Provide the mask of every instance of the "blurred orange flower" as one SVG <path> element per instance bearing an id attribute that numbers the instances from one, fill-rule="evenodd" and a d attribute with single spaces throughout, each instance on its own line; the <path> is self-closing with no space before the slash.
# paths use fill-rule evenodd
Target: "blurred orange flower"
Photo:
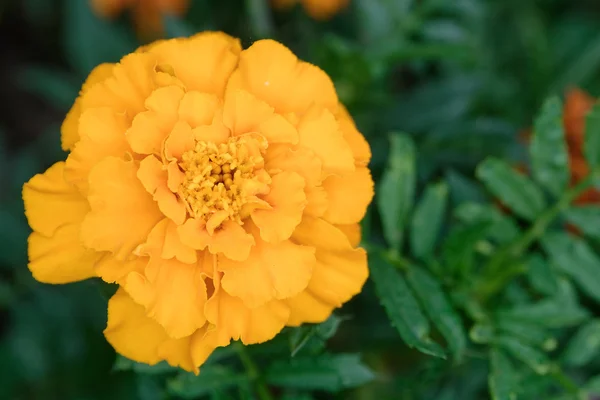
<path id="1" fill-rule="evenodd" d="M 187 9 L 189 5 L 189 0 L 91 0 L 93 8 L 98 15 L 108 18 L 114 18 L 120 14 L 126 9 L 131 9 L 134 24 L 141 37 L 150 38 L 158 36 L 163 32 L 162 14 L 182 15 Z"/>
<path id="2" fill-rule="evenodd" d="M 216 347 L 238 339 L 247 344 L 264 342 L 274 337 L 283 327 L 324 321 L 333 311 L 360 291 L 368 275 L 366 252 L 360 248 L 360 223 L 373 196 L 373 183 L 368 167 L 371 149 L 338 99 L 332 82 L 321 69 L 297 59 L 291 51 L 275 41 L 262 39 L 243 51 L 239 41 L 222 33 L 205 32 L 189 38 L 158 41 L 124 57 L 119 64 L 104 64 L 93 70 L 62 127 L 62 146 L 70 152 L 66 162 L 59 162 L 23 186 L 26 215 L 33 232 L 29 239 L 30 270 L 39 282 L 66 283 L 97 276 L 121 286 L 109 303 L 106 338 L 120 354 L 137 361 L 152 364 L 163 360 L 194 372 Z"/>
<path id="3" fill-rule="evenodd" d="M 272 0 L 275 7 L 281 9 L 288 8 L 299 2 L 301 3 L 308 14 L 313 18 L 317 20 L 327 20 L 331 18 L 340 11 L 348 6 L 350 0 Z"/>

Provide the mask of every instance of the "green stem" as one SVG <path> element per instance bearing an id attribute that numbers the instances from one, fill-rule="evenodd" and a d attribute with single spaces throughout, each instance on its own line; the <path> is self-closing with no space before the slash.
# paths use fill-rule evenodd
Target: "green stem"
<path id="1" fill-rule="evenodd" d="M 557 382 L 569 393 L 575 395 L 577 399 L 581 398 L 585 399 L 584 394 L 580 390 L 579 386 L 568 376 L 564 372 L 560 367 L 561 366 L 556 365 L 552 370 L 552 375 Z"/>
<path id="2" fill-rule="evenodd" d="M 253 383 L 255 387 L 256 393 L 260 400 L 274 400 L 274 399 L 263 379 L 257 366 L 248 353 L 246 348 L 241 342 L 237 342 L 233 344 L 233 345 L 238 354 L 239 357 L 246 370 L 246 372 L 250 379 Z"/>

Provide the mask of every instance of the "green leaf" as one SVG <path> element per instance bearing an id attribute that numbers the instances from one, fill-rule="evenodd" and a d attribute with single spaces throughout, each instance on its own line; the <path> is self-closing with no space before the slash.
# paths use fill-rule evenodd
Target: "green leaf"
<path id="1" fill-rule="evenodd" d="M 118 354 L 113 366 L 113 370 L 118 371 L 123 371 L 132 370 L 138 373 L 152 375 L 158 375 L 172 372 L 180 370 L 171 366 L 165 361 L 163 361 L 155 365 L 150 365 L 136 362 Z"/>
<path id="2" fill-rule="evenodd" d="M 558 289 L 557 277 L 544 258 L 539 254 L 535 253 L 530 256 L 527 261 L 527 277 L 533 288 L 537 290 L 540 293 L 547 295 L 553 295 Z"/>
<path id="3" fill-rule="evenodd" d="M 415 151 L 413 141 L 406 135 L 390 135 L 390 154 L 387 168 L 380 181 L 377 198 L 377 202 L 383 226 L 384 235 L 390 246 L 397 250 L 401 249 L 404 228 L 413 205 L 414 198 L 416 174 L 415 169 Z"/>
<path id="4" fill-rule="evenodd" d="M 459 220 L 468 224 L 489 223 L 489 227 L 486 236 L 496 241 L 501 244 L 505 244 L 513 241 L 520 233 L 520 229 L 514 220 L 500 211 L 497 207 L 488 204 L 470 203 L 463 203 L 454 210 L 454 216 Z"/>
<path id="5" fill-rule="evenodd" d="M 571 339 L 568 344 L 562 355 L 562 359 L 565 364 L 570 367 L 580 367 L 588 363 L 598 356 L 600 352 L 600 320 L 592 320 L 580 328 Z"/>
<path id="6" fill-rule="evenodd" d="M 541 191 L 530 179 L 514 170 L 511 166 L 501 160 L 493 158 L 489 158 L 480 164 L 476 171 L 477 177 L 485 184 L 489 191 L 499 199 L 517 215 L 528 220 L 534 220 L 546 207 L 546 203 Z"/>
<path id="7" fill-rule="evenodd" d="M 444 337 L 452 351 L 454 357 L 457 361 L 461 360 L 466 347 L 466 336 L 461 318 L 451 304 L 446 294 L 437 280 L 431 274 L 419 267 L 412 266 L 407 274 L 407 279 L 409 283 L 419 299 L 429 317 Z"/>
<path id="8" fill-rule="evenodd" d="M 596 239 L 600 239 L 600 207 L 597 205 L 584 205 L 571 208 L 565 211 L 564 214 L 565 220 L 582 231 L 584 234 Z"/>
<path id="9" fill-rule="evenodd" d="M 312 342 L 314 346 L 307 346 L 310 347 L 317 347 L 318 349 L 322 349 L 326 340 L 334 336 L 343 319 L 334 314 L 332 314 L 326 321 L 320 324 L 312 325 L 304 325 L 293 330 L 290 336 L 290 343 L 291 357 L 294 357 L 301 350 Z"/>
<path id="10" fill-rule="evenodd" d="M 552 194 L 559 197 L 565 189 L 569 179 L 569 169 L 566 143 L 563 128 L 562 108 L 563 108 L 561 100 L 557 97 L 550 97 L 543 105 L 539 115 L 535 120 L 533 137 L 530 148 L 532 169 L 532 173 L 535 179 Z"/>
<path id="11" fill-rule="evenodd" d="M 371 252 L 370 256 L 371 278 L 375 285 L 375 289 L 381 303 L 384 307 L 392 324 L 409 347 L 417 349 L 424 353 L 438 357 L 445 358 L 443 349 L 429 338 L 430 326 L 419 305 L 407 285 L 404 279 L 394 267 L 377 252 Z"/>
<path id="12" fill-rule="evenodd" d="M 337 392 L 341 390 L 360 386 L 369 382 L 375 378 L 373 372 L 360 361 L 360 356 L 356 354 L 339 354 L 333 355 L 325 354 L 320 356 L 306 357 L 298 357 L 284 361 L 280 360 L 273 362 L 266 372 L 266 382 L 276 386 L 309 390 L 321 390 L 331 392 Z"/>
<path id="13" fill-rule="evenodd" d="M 600 374 L 589 379 L 583 386 L 583 388 L 586 392 L 594 394 L 600 394 Z"/>
<path id="14" fill-rule="evenodd" d="M 530 345 L 541 348 L 546 351 L 551 351 L 555 349 L 557 345 L 556 339 L 545 329 L 534 323 L 529 323 L 522 321 L 516 321 L 508 319 L 500 319 L 497 323 L 497 328 L 500 333 L 508 334 Z"/>
<path id="15" fill-rule="evenodd" d="M 249 381 L 247 375 L 242 373 L 236 373 L 228 368 L 221 366 L 204 366 L 198 377 L 192 373 L 182 373 L 167 381 L 167 389 L 169 394 L 180 397 L 184 399 L 193 399 L 210 394 L 215 391 L 238 386 L 248 385 Z"/>
<path id="16" fill-rule="evenodd" d="M 413 255 L 418 258 L 424 258 L 430 256 L 434 250 L 435 244 L 441 228 L 446 208 L 448 192 L 448 187 L 446 183 L 433 184 L 428 186 L 422 198 L 414 211 L 411 223 L 411 231 L 410 242 Z"/>
<path id="17" fill-rule="evenodd" d="M 465 202 L 472 202 L 483 203 L 487 201 L 487 195 L 477 181 L 472 180 L 453 170 L 446 171 L 445 177 L 450 189 L 450 194 L 454 204 L 459 205 Z"/>
<path id="18" fill-rule="evenodd" d="M 587 115 L 586 120 L 584 151 L 586 160 L 591 170 L 598 170 L 600 167 L 600 105 L 596 104 Z"/>
<path id="19" fill-rule="evenodd" d="M 492 400 L 516 400 L 516 384 L 517 384 L 513 365 L 507 356 L 501 351 L 497 349 L 492 349 L 490 353 L 490 373 L 488 381 Z"/>
<path id="20" fill-rule="evenodd" d="M 544 249 L 548 254 L 553 264 L 561 271 L 570 276 L 587 295 L 600 302 L 600 260 L 586 242 L 567 233 L 563 232 L 549 232 L 542 238 L 541 242 Z"/>
<path id="21" fill-rule="evenodd" d="M 442 249 L 445 265 L 449 272 L 458 273 L 463 276 L 467 276 L 474 266 L 476 245 L 483 240 L 490 226 L 489 222 L 482 222 L 472 225 L 459 227 L 454 229 L 447 236 Z"/>
<path id="22" fill-rule="evenodd" d="M 523 343 L 514 337 L 505 336 L 501 336 L 496 339 L 496 344 L 503 348 L 515 358 L 523 362 L 540 375 L 545 375 L 551 370 L 551 362 L 546 354 Z"/>

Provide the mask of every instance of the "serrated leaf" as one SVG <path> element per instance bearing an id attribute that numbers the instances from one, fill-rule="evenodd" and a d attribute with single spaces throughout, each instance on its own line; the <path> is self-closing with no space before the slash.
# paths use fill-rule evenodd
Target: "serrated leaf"
<path id="1" fill-rule="evenodd" d="M 299 357 L 284 361 L 280 360 L 273 362 L 266 374 L 266 382 L 276 386 L 309 390 L 321 390 L 331 392 L 337 392 L 341 390 L 360 386 L 369 382 L 375 378 L 373 372 L 361 362 L 359 354 L 324 354 L 319 356 L 307 357 Z"/>
<path id="2" fill-rule="evenodd" d="M 593 359 L 597 357 L 600 352 L 600 320 L 593 320 L 579 328 L 579 329 L 571 339 L 563 353 L 561 358 L 566 365 L 570 367 L 580 367 L 588 363 Z"/>
<path id="3" fill-rule="evenodd" d="M 210 394 L 215 391 L 237 386 L 249 385 L 248 375 L 241 373 L 237 373 L 226 367 L 220 366 L 204 366 L 198 376 L 191 373 L 182 373 L 167 381 L 167 389 L 169 394 L 180 397 L 184 399 L 194 399 L 198 397 Z"/>
<path id="4" fill-rule="evenodd" d="M 534 123 L 534 132 L 530 148 L 532 169 L 533 176 L 537 181 L 551 193 L 556 196 L 560 196 L 567 186 L 569 179 L 569 167 L 568 162 L 567 149 L 563 127 L 562 108 L 562 103 L 558 97 L 551 97 L 544 103 L 540 112 Z"/>
<path id="5" fill-rule="evenodd" d="M 444 182 L 430 185 L 426 189 L 424 195 L 416 207 L 411 222 L 411 230 L 410 241 L 412 253 L 416 258 L 424 258 L 430 256 L 434 249 L 441 227 L 446 209 L 448 190 L 448 185 Z"/>
<path id="6" fill-rule="evenodd" d="M 546 260 L 539 254 L 535 253 L 530 256 L 527 260 L 527 277 L 533 288 L 537 290 L 540 293 L 548 295 L 553 295 L 558 289 L 557 277 Z"/>
<path id="7" fill-rule="evenodd" d="M 540 190 L 530 179 L 514 170 L 510 165 L 500 159 L 490 158 L 481 163 L 477 168 L 476 173 L 477 177 L 484 183 L 490 192 L 500 200 L 517 215 L 528 220 L 533 220 L 546 208 L 546 204 L 543 194 Z"/>
<path id="8" fill-rule="evenodd" d="M 448 234 L 445 240 L 442 250 L 445 266 L 449 272 L 456 273 L 465 276 L 474 268 L 475 252 L 477 243 L 483 240 L 490 226 L 490 222 L 483 222 L 472 225 L 457 227 Z"/>
<path id="9" fill-rule="evenodd" d="M 424 353 L 438 357 L 445 358 L 443 348 L 429 338 L 430 327 L 428 321 L 405 281 L 398 271 L 386 260 L 379 254 L 372 252 L 370 256 L 370 262 L 371 278 L 375 285 L 376 292 L 381 303 L 385 309 L 392 325 L 397 329 L 403 339 L 409 347 L 413 347 Z"/>
<path id="10" fill-rule="evenodd" d="M 516 321 L 508 319 L 499 319 L 496 324 L 499 333 L 509 334 L 509 335 L 519 339 L 523 342 L 542 349 L 545 351 L 551 351 L 556 348 L 557 342 L 555 338 L 544 328 L 534 323 L 529 323 L 522 321 Z"/>
<path id="11" fill-rule="evenodd" d="M 563 232 L 549 232 L 543 236 L 541 242 L 544 249 L 548 254 L 554 266 L 561 271 L 570 276 L 585 293 L 596 300 L 600 302 L 600 260 L 586 242 L 567 233 Z"/>
<path id="12" fill-rule="evenodd" d="M 451 304 L 446 294 L 437 280 L 430 274 L 426 271 L 416 266 L 412 266 L 407 274 L 407 279 L 412 288 L 419 299 L 429 317 L 446 340 L 454 356 L 457 361 L 461 360 L 466 347 L 466 336 L 461 318 Z"/>
<path id="13" fill-rule="evenodd" d="M 496 344 L 504 349 L 515 358 L 523 362 L 540 375 L 545 375 L 551 370 L 551 362 L 548 356 L 544 353 L 532 347 L 525 344 L 516 338 L 508 336 L 501 336 L 496 338 Z"/>
<path id="14" fill-rule="evenodd" d="M 293 357 L 306 346 L 311 342 L 316 342 L 316 346 L 320 348 L 324 347 L 325 341 L 333 336 L 336 332 L 343 319 L 334 314 L 332 314 L 326 321 L 320 324 L 310 325 L 305 325 L 294 329 L 290 336 L 290 344 L 291 356 Z"/>
<path id="15" fill-rule="evenodd" d="M 390 153 L 387 168 L 381 179 L 376 201 L 380 212 L 385 237 L 391 247 L 398 250 L 401 248 L 404 228 L 413 205 L 416 175 L 415 168 L 415 151 L 413 141 L 406 135 L 390 135 Z"/>
<path id="16" fill-rule="evenodd" d="M 497 349 L 492 349 L 490 353 L 490 373 L 488 381 L 492 400 L 516 400 L 516 381 L 514 368 L 508 357 L 501 351 Z"/>
<path id="17" fill-rule="evenodd" d="M 489 223 L 489 227 L 486 236 L 496 241 L 501 244 L 505 244 L 513 241 L 520 234 L 520 230 L 516 222 L 510 217 L 502 213 L 497 207 L 488 204 L 470 203 L 463 203 L 454 210 L 454 216 L 461 221 L 470 224 Z"/>
<path id="18" fill-rule="evenodd" d="M 565 211 L 564 214 L 566 221 L 573 225 L 583 232 L 586 235 L 596 239 L 600 239 L 600 207 L 597 205 L 584 205 L 571 208 Z"/>
<path id="19" fill-rule="evenodd" d="M 585 157 L 590 169 L 597 170 L 600 166 L 600 105 L 595 104 L 589 113 L 587 114 L 586 119 L 584 151 Z"/>

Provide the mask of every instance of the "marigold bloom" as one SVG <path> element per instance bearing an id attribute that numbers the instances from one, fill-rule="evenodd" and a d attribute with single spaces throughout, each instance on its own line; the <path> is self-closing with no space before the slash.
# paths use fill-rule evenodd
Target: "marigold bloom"
<path id="1" fill-rule="evenodd" d="M 118 352 L 136 361 L 152 364 L 162 360 L 194 372 L 215 348 L 238 339 L 247 344 L 268 341 L 284 327 L 324 321 L 330 313 L 360 291 L 368 275 L 366 252 L 358 247 L 361 220 L 373 196 L 373 183 L 367 166 L 371 155 L 369 146 L 342 105 L 328 76 L 315 66 L 298 60 L 284 45 L 264 39 L 243 50 L 238 40 L 221 33 L 205 32 L 189 38 L 155 42 L 123 58 L 120 63 L 99 65 L 90 75 L 62 127 L 62 147 L 70 152 L 66 162 L 59 162 L 24 185 L 25 213 L 33 230 L 29 240 L 30 269 L 36 279 L 49 283 L 66 283 L 97 276 L 121 286 L 109 303 L 106 337 Z"/>
<path id="2" fill-rule="evenodd" d="M 92 7 L 97 14 L 106 18 L 114 18 L 120 14 L 126 9 L 131 9 L 134 25 L 142 37 L 150 37 L 160 35 L 163 31 L 162 14 L 182 15 L 188 8 L 189 4 L 189 0 L 91 0 Z"/>
<path id="3" fill-rule="evenodd" d="M 274 7 L 281 9 L 289 8 L 299 2 L 301 2 L 308 15 L 309 15 L 316 20 L 327 20 L 331 18 L 339 12 L 347 7 L 349 3 L 349 0 L 272 0 Z"/>

